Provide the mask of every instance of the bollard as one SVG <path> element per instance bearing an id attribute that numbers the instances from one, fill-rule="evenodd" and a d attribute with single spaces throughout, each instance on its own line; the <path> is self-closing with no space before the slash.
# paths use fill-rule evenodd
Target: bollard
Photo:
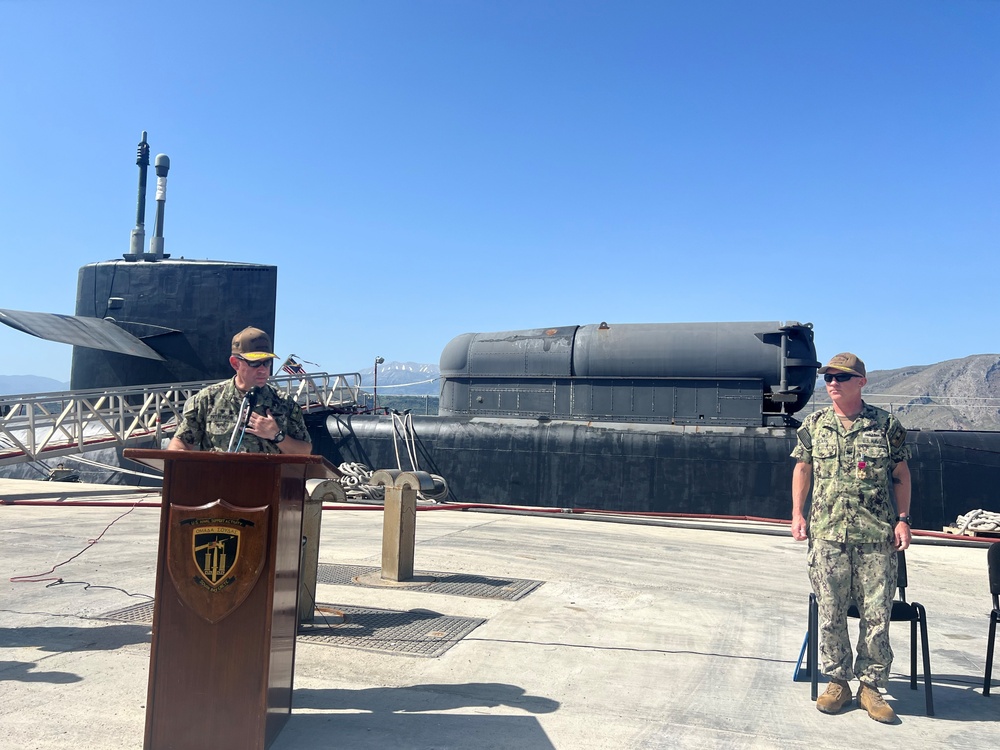
<path id="1" fill-rule="evenodd" d="M 307 494 L 303 506 L 303 516 L 302 545 L 300 565 L 298 615 L 298 623 L 303 624 L 311 623 L 314 617 L 318 564 L 319 544 L 322 509 L 322 499 Z"/>
<path id="2" fill-rule="evenodd" d="M 397 470 L 380 470 L 373 473 L 368 484 L 385 487 L 382 550 L 382 579 L 397 582 L 410 580 L 413 576 L 414 564 L 416 501 L 417 491 L 431 491 L 434 486 L 433 481 L 428 473 L 420 471 L 404 472 Z"/>
<path id="3" fill-rule="evenodd" d="M 306 484 L 306 494 L 303 510 L 303 523 L 302 527 L 303 541 L 300 565 L 298 620 L 300 624 L 312 623 L 314 619 L 320 538 L 323 502 L 342 502 L 347 498 L 341 486 L 336 480 L 322 479 L 307 479 Z"/>

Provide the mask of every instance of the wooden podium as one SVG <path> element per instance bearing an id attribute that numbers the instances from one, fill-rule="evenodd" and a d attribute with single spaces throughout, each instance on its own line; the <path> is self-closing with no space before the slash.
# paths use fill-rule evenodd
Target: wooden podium
<path id="1" fill-rule="evenodd" d="M 320 456 L 302 455 L 192 452 L 128 449 L 123 456 L 164 471 L 164 477 L 146 715 L 144 750 L 263 750 L 273 742 L 290 715 L 296 638 L 303 506 L 306 478 L 334 478 L 336 470 Z"/>

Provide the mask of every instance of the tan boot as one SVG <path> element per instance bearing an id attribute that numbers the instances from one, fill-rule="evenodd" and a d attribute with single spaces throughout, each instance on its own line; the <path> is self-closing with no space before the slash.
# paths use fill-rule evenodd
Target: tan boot
<path id="1" fill-rule="evenodd" d="M 837 679 L 832 679 L 824 693 L 820 695 L 816 702 L 816 706 L 818 710 L 825 713 L 832 714 L 839 712 L 852 698 L 852 692 L 849 685 L 846 681 Z"/>
<path id="2" fill-rule="evenodd" d="M 870 718 L 882 723 L 893 723 L 897 721 L 897 716 L 891 707 L 886 703 L 878 689 L 862 683 L 858 695 L 858 705 L 866 710 Z"/>

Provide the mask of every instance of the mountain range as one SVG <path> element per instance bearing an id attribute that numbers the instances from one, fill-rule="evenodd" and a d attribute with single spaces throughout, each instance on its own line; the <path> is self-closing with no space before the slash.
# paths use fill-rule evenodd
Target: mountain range
<path id="1" fill-rule="evenodd" d="M 378 388 L 381 395 L 440 395 L 440 371 L 437 365 L 393 361 L 378 365 Z M 370 367 L 357 371 L 362 377 L 362 387 L 367 390 L 373 389 L 375 385 L 375 367 Z"/>
<path id="2" fill-rule="evenodd" d="M 1000 430 L 1000 354 L 980 354 L 933 364 L 870 372 L 864 395 L 868 402 L 891 411 L 910 429 Z M 407 362 L 387 362 L 378 368 L 378 388 L 382 395 L 437 395 L 440 391 L 440 371 L 436 365 Z M 810 404 L 813 409 L 830 404 L 822 380 L 818 380 L 815 394 Z M 360 371 L 363 387 L 367 389 L 374 387 L 374 367 Z"/>
<path id="3" fill-rule="evenodd" d="M 1000 354 L 980 354 L 933 364 L 870 372 L 865 390 L 865 401 L 892 411 L 908 429 L 938 430 L 1000 430 Z M 378 367 L 378 387 L 381 395 L 438 395 L 440 391 L 440 372 L 437 365 L 408 362 L 388 362 Z M 821 378 L 810 404 L 801 415 L 830 404 Z M 363 389 L 374 388 L 374 366 L 360 371 Z"/>
<path id="4" fill-rule="evenodd" d="M 69 390 L 69 383 L 42 376 L 28 375 L 0 375 L 0 395 L 47 393 Z"/>
<path id="5" fill-rule="evenodd" d="M 980 354 L 933 364 L 870 372 L 863 394 L 866 402 L 891 410 L 907 428 L 927 430 L 1000 430 L 1000 354 Z M 820 379 L 810 405 L 816 407 L 828 405 L 830 400 Z"/>
<path id="6" fill-rule="evenodd" d="M 891 410 L 910 429 L 1000 430 L 1000 354 L 980 354 L 933 364 L 870 372 L 864 394 L 867 402 Z M 437 365 L 408 362 L 387 362 L 378 366 L 378 388 L 381 395 L 438 395 L 440 391 L 440 372 Z M 68 390 L 69 383 L 41 376 L 20 375 L 16 376 L 0 376 L 0 395 L 40 393 Z M 809 406 L 799 416 L 830 403 L 820 379 Z M 375 369 L 371 367 L 359 371 L 364 389 L 374 389 Z"/>

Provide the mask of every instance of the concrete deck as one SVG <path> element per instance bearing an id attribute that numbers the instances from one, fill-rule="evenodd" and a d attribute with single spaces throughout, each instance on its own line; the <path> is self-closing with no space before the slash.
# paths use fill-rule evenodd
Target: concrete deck
<path id="1" fill-rule="evenodd" d="M 876 746 L 980 748 L 997 742 L 1000 688 L 983 698 L 982 683 L 990 602 L 984 548 L 918 544 L 909 552 L 910 598 L 926 605 L 937 717 L 924 716 L 924 689 L 909 690 L 909 628 L 894 630 L 895 663 L 887 697 L 902 719 L 895 727 L 877 724 L 856 706 L 835 717 L 819 713 L 809 699 L 809 683 L 791 680 L 806 626 L 805 547 L 781 530 L 739 523 L 731 531 L 496 513 L 436 511 L 417 514 L 416 570 L 543 581 L 517 601 L 457 596 L 408 588 L 318 584 L 319 603 L 475 618 L 485 621 L 440 656 L 431 658 L 300 641 L 297 648 L 293 713 L 272 750 L 324 748 L 834 748 Z M 0 607 L 0 748 L 119 750 L 142 746 L 150 640 L 148 625 L 105 620 L 107 613 L 149 600 L 153 592 L 159 510 L 128 507 L 141 498 L 157 503 L 160 497 L 96 486 L 0 480 L 0 501 L 51 500 L 62 507 L 0 505 L 2 596 Z M 378 566 L 380 561 L 381 513 L 331 509 L 324 513 L 320 564 Z M 71 507 L 72 500 L 96 500 L 107 507 Z"/>

